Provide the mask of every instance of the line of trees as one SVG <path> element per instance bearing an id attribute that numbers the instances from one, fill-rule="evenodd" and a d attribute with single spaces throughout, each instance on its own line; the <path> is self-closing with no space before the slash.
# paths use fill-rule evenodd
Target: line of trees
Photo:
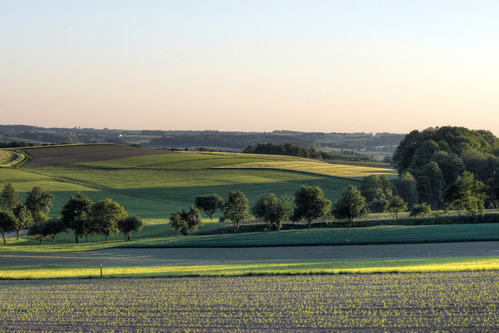
<path id="1" fill-rule="evenodd" d="M 122 206 L 110 199 L 105 199 L 94 204 L 86 195 L 79 193 L 70 196 L 69 200 L 63 207 L 60 218 L 48 218 L 54 196 L 39 187 L 35 187 L 29 192 L 24 204 L 20 201 L 19 197 L 11 183 L 5 185 L 0 196 L 0 231 L 4 243 L 6 243 L 5 234 L 11 232 L 16 232 L 18 240 L 22 230 L 28 229 L 28 236 L 34 237 L 39 245 L 44 237 L 51 237 L 55 245 L 56 235 L 68 231 L 74 232 L 75 243 L 79 243 L 79 239 L 84 237 L 87 242 L 90 235 L 103 234 L 107 242 L 109 236 L 118 232 L 123 232 L 126 240 L 130 240 L 130 234 L 141 230 L 143 226 L 142 220 L 138 216 L 128 214 Z"/>
<path id="2" fill-rule="evenodd" d="M 284 155 L 306 158 L 317 159 L 337 160 L 360 161 L 376 161 L 376 159 L 371 156 L 363 154 L 356 154 L 352 152 L 349 154 L 345 152 L 338 154 L 329 153 L 322 151 L 317 151 L 316 149 L 299 146 L 289 143 L 284 144 L 264 143 L 260 143 L 255 146 L 251 145 L 244 149 L 242 153 L 261 154 Z"/>
<path id="3" fill-rule="evenodd" d="M 251 219 L 250 212 L 260 221 L 264 223 L 266 230 L 281 230 L 282 224 L 288 221 L 305 221 L 309 230 L 314 220 L 325 220 L 334 217 L 341 219 L 346 219 L 351 222 L 357 217 L 368 212 L 365 208 L 365 200 L 360 196 L 360 192 L 352 186 L 344 190 L 341 198 L 335 204 L 331 211 L 332 202 L 326 198 L 322 189 L 317 186 L 302 185 L 293 196 L 278 197 L 272 193 L 263 195 L 250 210 L 248 198 L 240 191 L 231 191 L 225 200 L 216 194 L 198 196 L 195 200 L 195 204 L 190 206 L 187 210 L 183 210 L 173 213 L 170 218 L 170 226 L 185 235 L 196 230 L 201 223 L 201 209 L 212 219 L 217 210 L 221 211 L 222 215 L 220 222 L 232 223 L 235 232 L 238 232 L 241 222 Z M 350 208 L 343 204 L 352 205 L 356 207 Z M 353 191 L 353 196 L 346 196 Z M 356 195 L 361 199 L 356 201 Z"/>
<path id="4" fill-rule="evenodd" d="M 426 217 L 430 214 L 439 216 L 451 210 L 457 211 L 459 216 L 464 212 L 468 214 L 483 214 L 487 188 L 482 182 L 475 180 L 472 173 L 465 171 L 446 191 L 443 199 L 445 210 L 433 211 L 431 205 L 425 202 L 418 202 L 418 195 L 415 178 L 409 175 L 390 181 L 386 175 L 371 175 L 363 178 L 359 188 L 353 185 L 344 188 L 339 198 L 333 203 L 325 197 L 323 190 L 317 186 L 302 185 L 293 196 L 278 197 L 273 193 L 265 194 L 250 208 L 249 201 L 241 191 L 230 191 L 225 201 L 217 194 L 204 195 L 196 197 L 194 204 L 190 206 L 188 211 L 184 210 L 173 213 L 170 219 L 170 226 L 185 235 L 195 231 L 201 224 L 201 210 L 212 219 L 217 210 L 221 210 L 222 216 L 219 222 L 228 222 L 233 224 L 236 233 L 242 221 L 247 221 L 251 219 L 250 212 L 258 220 L 265 224 L 265 230 L 281 230 L 282 224 L 289 221 L 296 222 L 304 221 L 309 229 L 314 221 L 325 221 L 334 219 L 348 221 L 352 227 L 355 219 L 373 213 L 391 213 L 396 221 L 400 213 L 409 211 L 409 216 L 415 218 Z"/>

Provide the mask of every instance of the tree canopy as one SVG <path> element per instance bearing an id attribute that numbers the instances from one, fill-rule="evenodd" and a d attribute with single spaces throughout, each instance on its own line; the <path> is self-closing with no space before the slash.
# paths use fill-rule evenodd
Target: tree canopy
<path id="1" fill-rule="evenodd" d="M 353 223 L 354 219 L 361 216 L 367 214 L 366 206 L 366 202 L 365 198 L 361 195 L 360 191 L 353 185 L 349 185 L 348 187 L 344 189 L 339 199 L 335 202 L 334 207 L 332 212 L 335 217 L 339 219 L 347 219 L 349 223 Z"/>
<path id="2" fill-rule="evenodd" d="M 222 207 L 222 209 L 224 216 L 220 220 L 221 222 L 228 221 L 232 222 L 234 226 L 236 233 L 239 229 L 240 222 L 246 220 L 250 218 L 249 213 L 249 202 L 245 195 L 240 191 L 230 191 Z"/>
<path id="3" fill-rule="evenodd" d="M 180 232 L 184 235 L 188 235 L 191 232 L 196 231 L 199 226 L 201 225 L 202 221 L 201 215 L 199 209 L 195 205 L 191 205 L 187 211 L 183 209 L 177 212 L 172 213 L 170 217 L 170 227 L 175 230 Z"/>
<path id="4" fill-rule="evenodd" d="M 483 213 L 484 209 L 484 203 L 486 194 L 485 190 L 485 186 L 483 182 L 475 180 L 473 174 L 467 171 L 465 171 L 455 182 L 448 187 L 445 193 L 444 200 L 447 209 L 457 209 L 459 216 L 463 210 L 473 214 L 479 212 Z"/>
<path id="5" fill-rule="evenodd" d="M 4 187 L 1 193 L 0 198 L 0 208 L 3 209 L 12 211 L 20 202 L 19 197 L 12 184 L 8 182 Z"/>
<path id="6" fill-rule="evenodd" d="M 256 218 L 262 221 L 266 224 L 266 229 L 271 230 L 273 229 L 279 231 L 281 228 L 282 223 L 288 220 L 292 217 L 293 212 L 292 205 L 292 201 L 291 197 L 284 197 L 278 198 L 275 194 L 271 193 L 265 195 L 260 198 L 252 209 L 252 213 L 254 214 Z"/>
<path id="7" fill-rule="evenodd" d="M 65 226 L 73 231 L 75 238 L 75 242 L 78 243 L 78 238 L 84 235 L 86 226 L 93 204 L 92 202 L 86 195 L 79 192 L 75 195 L 71 195 L 69 200 L 63 207 L 61 211 L 61 218 Z"/>
<path id="8" fill-rule="evenodd" d="M 115 202 L 110 199 L 105 199 L 93 205 L 91 212 L 91 218 L 93 230 L 106 236 L 106 242 L 108 239 L 109 235 L 116 233 L 118 230 L 118 221 L 125 218 L 127 214 L 122 206 Z"/>
<path id="9" fill-rule="evenodd" d="M 46 192 L 40 187 L 34 186 L 28 194 L 26 201 L 26 205 L 28 209 L 31 213 L 34 218 L 39 212 L 40 212 L 47 216 L 50 211 L 50 207 L 52 206 L 52 201 L 54 197 L 51 193 Z"/>
<path id="10" fill-rule="evenodd" d="M 325 198 L 324 192 L 320 187 L 316 186 L 302 185 L 295 194 L 294 199 L 295 207 L 293 219 L 296 221 L 306 220 L 309 230 L 314 219 L 327 218 L 330 214 L 331 201 Z"/>
<path id="11" fill-rule="evenodd" d="M 212 221 L 216 210 L 220 208 L 222 203 L 222 199 L 219 195 L 215 194 L 211 194 L 207 195 L 202 195 L 195 198 L 195 206 L 204 211 L 210 218 Z"/>

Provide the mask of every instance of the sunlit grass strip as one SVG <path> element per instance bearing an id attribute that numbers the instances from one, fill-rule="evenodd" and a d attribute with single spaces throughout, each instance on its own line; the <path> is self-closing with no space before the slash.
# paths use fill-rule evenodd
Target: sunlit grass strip
<path id="1" fill-rule="evenodd" d="M 395 175 L 395 171 L 387 168 L 380 168 L 357 166 L 338 164 L 332 164 L 324 162 L 310 160 L 312 161 L 278 161 L 264 162 L 246 163 L 232 166 L 220 167 L 221 168 L 236 168 L 259 169 L 273 169 L 294 171 L 312 173 L 337 177 L 354 178 L 358 178 L 376 174 L 380 175 L 384 174 L 389 175 Z"/>
<path id="2" fill-rule="evenodd" d="M 366 274 L 399 273 L 448 272 L 483 271 L 494 271 L 499 270 L 499 257 L 487 257 L 423 259 L 388 260 L 358 261 L 318 262 L 288 263 L 271 263 L 249 264 L 220 265 L 180 266 L 128 267 L 103 267 L 103 278 L 146 277 L 171 277 L 194 276 L 204 277 L 215 276 L 273 275 L 337 274 Z M 38 279 L 61 278 L 101 278 L 100 267 L 60 266 L 30 266 L 28 267 L 3 267 L 0 273 L 0 279 Z"/>

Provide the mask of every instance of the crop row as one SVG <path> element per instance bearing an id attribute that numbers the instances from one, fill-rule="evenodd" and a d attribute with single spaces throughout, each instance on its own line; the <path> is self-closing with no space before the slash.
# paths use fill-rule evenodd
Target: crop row
<path id="1" fill-rule="evenodd" d="M 290 330 L 301 332 L 323 330 L 383 329 L 396 331 L 402 328 L 413 330 L 480 330 L 493 331 L 499 329 L 499 272 L 468 272 L 464 273 L 430 273 L 408 274 L 240 277 L 220 278 L 117 279 L 20 281 L 0 281 L 0 331 L 94 331 L 195 331 L 234 332 L 264 331 L 268 332 Z"/>

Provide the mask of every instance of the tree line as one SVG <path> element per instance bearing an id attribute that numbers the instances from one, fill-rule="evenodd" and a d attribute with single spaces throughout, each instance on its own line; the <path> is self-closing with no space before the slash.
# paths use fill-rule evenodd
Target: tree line
<path id="1" fill-rule="evenodd" d="M 72 231 L 75 238 L 75 243 L 79 243 L 79 239 L 84 237 L 88 243 L 89 235 L 105 235 L 106 242 L 109 236 L 119 231 L 125 234 L 125 239 L 130 240 L 130 232 L 142 230 L 143 223 L 141 219 L 134 215 L 129 215 L 122 206 L 110 199 L 104 199 L 94 204 L 86 195 L 79 193 L 70 196 L 68 201 L 63 207 L 60 218 L 48 218 L 54 196 L 50 193 L 46 192 L 40 187 L 33 187 L 23 204 L 11 183 L 4 186 L 0 196 L 0 230 L 4 244 L 6 243 L 5 234 L 11 232 L 15 232 L 18 240 L 22 230 L 28 229 L 28 236 L 34 237 L 39 245 L 44 237 L 51 237 L 55 245 L 56 235 L 66 231 Z"/>
<path id="2" fill-rule="evenodd" d="M 229 222 L 233 224 L 235 233 L 239 230 L 241 222 L 251 219 L 250 213 L 258 220 L 265 224 L 265 229 L 279 231 L 285 222 L 305 222 L 309 230 L 314 221 L 326 221 L 335 219 L 345 221 L 352 227 L 356 218 L 366 216 L 371 213 L 391 213 L 396 221 L 400 213 L 409 212 L 409 216 L 413 218 L 426 217 L 432 214 L 436 217 L 440 216 L 452 210 L 457 211 L 459 216 L 464 213 L 472 215 L 484 213 L 484 205 L 486 198 L 487 188 L 482 182 L 475 180 L 472 173 L 465 171 L 449 187 L 445 193 L 443 201 L 445 209 L 433 210 L 430 204 L 418 201 L 418 193 L 415 179 L 407 175 L 390 181 L 386 175 L 371 175 L 363 178 L 359 188 L 351 184 L 344 188 L 340 196 L 334 203 L 326 198 L 322 189 L 317 186 L 302 185 L 293 196 L 287 195 L 278 198 L 274 193 L 265 194 L 250 208 L 248 198 L 240 191 L 231 191 L 225 200 L 217 194 L 209 194 L 196 197 L 194 203 L 186 209 L 175 212 L 170 216 L 170 226 L 185 235 L 195 231 L 202 224 L 201 210 L 212 219 L 217 210 L 221 211 L 222 216 L 219 222 Z"/>
<path id="3" fill-rule="evenodd" d="M 284 144 L 264 143 L 260 143 L 255 146 L 251 145 L 247 147 L 243 150 L 243 153 L 282 155 L 291 156 L 314 159 L 338 160 L 355 161 L 362 161 L 369 162 L 376 161 L 376 158 L 367 155 L 344 151 L 339 154 L 328 153 L 323 151 L 319 151 L 313 148 L 308 148 L 288 143 Z"/>

